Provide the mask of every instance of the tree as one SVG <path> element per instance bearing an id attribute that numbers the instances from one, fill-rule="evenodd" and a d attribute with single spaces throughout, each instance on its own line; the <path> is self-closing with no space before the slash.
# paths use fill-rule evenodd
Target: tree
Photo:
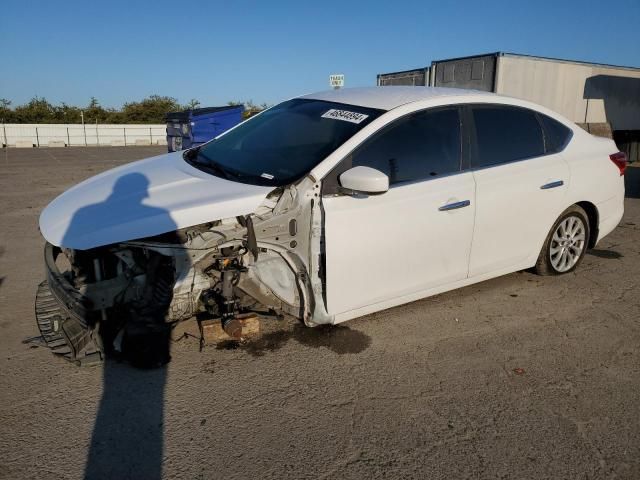
<path id="1" fill-rule="evenodd" d="M 191 110 L 199 107 L 202 104 L 196 99 L 192 99 L 183 107 L 186 109 L 191 109 Z"/>
<path id="2" fill-rule="evenodd" d="M 245 119 L 249 118 L 254 115 L 269 107 L 266 102 L 260 105 L 256 105 L 251 99 L 247 101 L 231 101 L 227 102 L 227 105 L 232 106 L 244 106 L 243 118 Z"/>
<path id="3" fill-rule="evenodd" d="M 180 106 L 175 98 L 171 97 L 155 95 L 152 95 L 147 98 L 139 102 L 134 102 L 126 103 L 123 107 L 122 112 L 127 122 L 136 123 L 164 123 L 166 114 L 170 112 L 180 110 Z"/>
<path id="4" fill-rule="evenodd" d="M 27 104 L 23 105 L 17 106 L 14 111 L 15 118 L 18 123 L 50 123 L 55 121 L 55 111 L 53 106 L 43 97 L 34 96 Z"/>
<path id="5" fill-rule="evenodd" d="M 55 113 L 56 123 L 80 123 L 81 119 L 80 110 L 79 108 L 74 106 L 70 106 L 63 102 L 59 107 L 55 107 Z"/>
<path id="6" fill-rule="evenodd" d="M 110 112 L 102 107 L 96 97 L 92 96 L 90 100 L 89 104 L 84 110 L 85 123 L 105 123 L 109 120 Z"/>
<path id="7" fill-rule="evenodd" d="M 4 98 L 0 98 L 0 121 L 6 123 L 12 118 L 12 110 L 10 109 L 11 101 Z"/>
<path id="8" fill-rule="evenodd" d="M 173 111 L 198 108 L 202 104 L 196 99 L 192 99 L 185 105 L 180 105 L 174 97 L 152 95 L 142 100 L 125 103 L 121 109 L 104 108 L 96 97 L 91 97 L 87 106 L 83 107 L 69 105 L 63 102 L 58 105 L 52 105 L 43 97 L 34 96 L 28 103 L 12 108 L 12 101 L 0 97 L 0 121 L 7 123 L 81 123 L 81 111 L 84 112 L 84 119 L 86 123 L 113 123 L 117 124 L 128 123 L 164 123 L 166 114 Z M 267 108 L 267 104 L 257 105 L 249 101 L 230 101 L 227 105 L 242 105 L 245 109 L 245 117 Z"/>

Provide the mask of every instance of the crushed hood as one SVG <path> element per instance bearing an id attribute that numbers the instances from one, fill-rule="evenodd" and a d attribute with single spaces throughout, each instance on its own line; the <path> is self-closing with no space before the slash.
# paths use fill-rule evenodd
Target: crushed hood
<path id="1" fill-rule="evenodd" d="M 55 245 L 75 249 L 89 249 L 114 243 L 142 238 L 225 218 L 253 213 L 273 188 L 243 184 L 223 179 L 196 169 L 183 160 L 181 151 L 135 162 L 113 169 L 91 178 L 71 188 L 51 202 L 41 214 L 39 222 L 41 232 L 47 241 Z"/>

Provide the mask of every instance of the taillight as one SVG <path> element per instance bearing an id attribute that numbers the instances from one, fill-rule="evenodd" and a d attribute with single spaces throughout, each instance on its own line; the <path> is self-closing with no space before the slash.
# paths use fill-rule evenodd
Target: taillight
<path id="1" fill-rule="evenodd" d="M 620 172 L 620 176 L 624 175 L 627 165 L 627 155 L 623 152 L 617 152 L 609 156 L 610 160 L 617 166 Z"/>

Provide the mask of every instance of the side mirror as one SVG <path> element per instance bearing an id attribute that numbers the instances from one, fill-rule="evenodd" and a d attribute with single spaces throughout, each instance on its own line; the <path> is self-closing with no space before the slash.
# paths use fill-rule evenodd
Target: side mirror
<path id="1" fill-rule="evenodd" d="M 343 173 L 339 176 L 340 185 L 345 189 L 355 192 L 373 195 L 387 192 L 389 188 L 389 179 L 387 175 L 376 169 L 364 166 L 356 166 Z"/>

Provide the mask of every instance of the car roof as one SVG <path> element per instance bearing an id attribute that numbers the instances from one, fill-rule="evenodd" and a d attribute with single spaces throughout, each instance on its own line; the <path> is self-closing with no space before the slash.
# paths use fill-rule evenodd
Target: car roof
<path id="1" fill-rule="evenodd" d="M 478 99 L 494 98 L 499 96 L 489 92 L 453 88 L 410 86 L 384 86 L 380 87 L 349 88 L 324 91 L 297 97 L 304 99 L 314 99 L 385 110 L 389 110 L 405 104 L 432 99 L 443 99 L 464 96 Z"/>

